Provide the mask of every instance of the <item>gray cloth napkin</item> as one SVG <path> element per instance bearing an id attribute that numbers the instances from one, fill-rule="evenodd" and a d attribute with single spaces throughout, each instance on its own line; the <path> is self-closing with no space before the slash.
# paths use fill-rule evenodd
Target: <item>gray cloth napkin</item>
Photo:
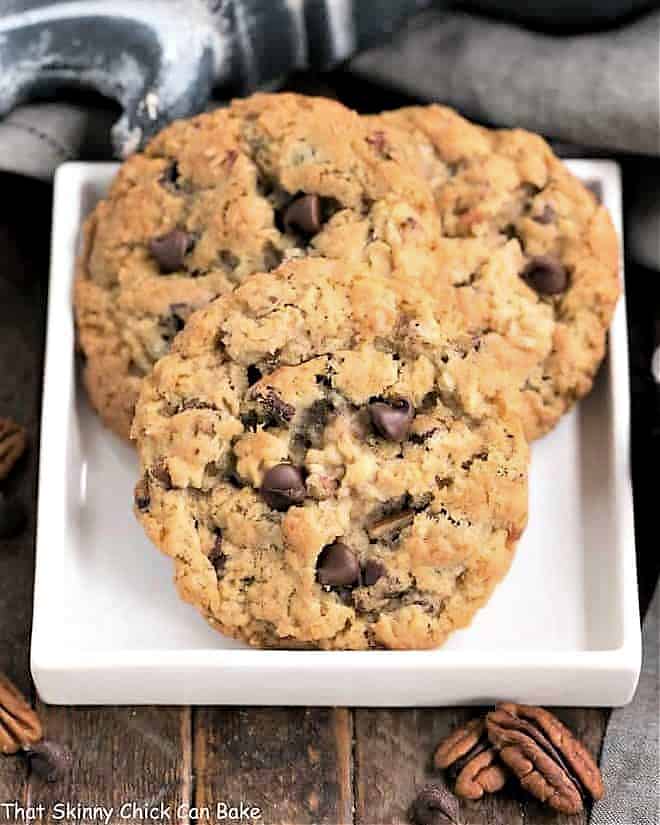
<path id="1" fill-rule="evenodd" d="M 660 155 L 660 12 L 653 13 L 628 26 L 602 33 L 564 37 L 537 34 L 514 25 L 464 14 L 432 10 L 417 16 L 393 43 L 363 53 L 351 62 L 352 71 L 424 99 L 441 101 L 484 123 L 522 126 L 545 135 L 588 146 Z"/>
<path id="2" fill-rule="evenodd" d="M 470 118 L 500 126 L 519 126 L 583 146 L 660 156 L 660 12 L 654 12 L 622 28 L 595 34 L 555 37 L 535 33 L 515 25 L 456 12 L 433 10 L 417 15 L 392 43 L 357 56 L 350 63 L 351 72 L 428 101 L 438 101 L 455 107 Z M 660 270 L 660 188 L 647 192 L 637 211 L 642 214 L 628 240 L 629 250 L 640 263 Z"/>
<path id="3" fill-rule="evenodd" d="M 117 113 L 103 108 L 89 108 L 62 103 L 43 103 L 17 107 L 5 119 L 0 121 L 0 170 L 22 174 L 44 180 L 51 180 L 59 164 L 83 156 L 87 159 L 111 159 L 110 130 Z"/>
<path id="4" fill-rule="evenodd" d="M 607 793 L 604 799 L 594 805 L 590 825 L 656 825 L 660 820 L 659 748 L 660 730 L 659 725 L 660 709 L 658 648 L 659 639 L 660 589 L 657 587 L 645 619 L 643 633 L 643 662 L 639 685 L 632 703 L 626 707 L 613 711 L 607 729 L 601 757 L 601 768 Z"/>

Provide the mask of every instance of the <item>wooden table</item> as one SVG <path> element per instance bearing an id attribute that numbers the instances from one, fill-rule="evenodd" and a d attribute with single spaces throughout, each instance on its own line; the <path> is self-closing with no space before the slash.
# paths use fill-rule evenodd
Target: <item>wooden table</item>
<path id="1" fill-rule="evenodd" d="M 407 809 L 418 788 L 431 778 L 430 759 L 436 742 L 460 720 L 473 714 L 474 709 L 368 710 L 303 708 L 62 708 L 39 705 L 48 736 L 66 743 L 75 752 L 75 764 L 67 782 L 50 787 L 29 776 L 23 760 L 0 757 L 0 802 L 12 800 L 50 805 L 57 801 L 120 807 L 121 803 L 212 806 L 243 801 L 261 807 L 266 825 L 310 823 L 388 825 L 407 822 Z M 30 507 L 30 525 L 21 537 L 0 543 L 0 666 L 28 693 L 31 689 L 28 660 L 31 607 L 41 380 L 47 288 L 50 187 L 13 176 L 2 176 L 0 215 L 0 415 L 10 415 L 26 425 L 31 437 L 31 449 L 8 483 Z M 647 375 L 652 340 L 652 317 L 658 289 L 645 273 L 628 271 L 629 301 L 636 323 L 633 333 L 633 453 L 638 476 L 659 466 L 657 440 L 650 437 L 655 413 L 653 387 Z M 532 800 L 512 790 L 494 799 L 462 806 L 464 825 L 550 825 L 586 823 L 586 817 L 563 817 L 544 810 Z M 598 754 L 608 714 L 604 709 L 560 709 L 558 713 Z M 641 485 L 635 494 L 640 552 L 653 514 L 652 489 Z M 657 576 L 658 554 L 642 563 L 642 602 L 644 607 Z M 52 807 L 42 822 L 54 822 Z M 112 821 L 140 822 L 138 817 Z M 180 822 L 195 822 L 194 813 Z"/>

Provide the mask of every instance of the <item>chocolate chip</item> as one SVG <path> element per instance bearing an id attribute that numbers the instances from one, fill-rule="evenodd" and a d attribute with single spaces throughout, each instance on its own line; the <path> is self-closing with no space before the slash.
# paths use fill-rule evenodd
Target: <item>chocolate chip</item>
<path id="1" fill-rule="evenodd" d="M 413 821 L 418 825 L 454 825 L 458 819 L 458 800 L 446 787 L 439 785 L 428 785 L 421 790 L 413 804 L 411 813 Z"/>
<path id="2" fill-rule="evenodd" d="M 178 165 L 175 160 L 164 171 L 160 179 L 163 184 L 168 185 L 174 189 L 178 189 L 178 180 L 179 174 Z"/>
<path id="3" fill-rule="evenodd" d="M 319 556 L 317 563 L 317 577 L 320 585 L 340 587 L 356 584 L 359 580 L 360 570 L 358 560 L 350 548 L 342 542 L 336 542 L 325 547 Z"/>
<path id="4" fill-rule="evenodd" d="M 31 772 L 46 782 L 52 783 L 64 779 L 70 771 L 73 760 L 73 755 L 65 746 L 48 740 L 43 740 L 24 749 L 25 755 L 29 761 Z"/>
<path id="5" fill-rule="evenodd" d="M 306 495 L 306 489 L 302 472 L 300 469 L 290 464 L 282 463 L 271 468 L 265 473 L 260 490 L 262 496 L 268 505 L 274 509 L 282 511 L 287 510 L 290 506 L 302 504 Z"/>
<path id="6" fill-rule="evenodd" d="M 26 524 L 27 520 L 27 513 L 21 501 L 15 498 L 0 493 L 0 539 L 7 539 L 15 537 L 22 531 Z"/>
<path id="7" fill-rule="evenodd" d="M 406 398 L 399 398 L 384 402 L 377 401 L 369 404 L 369 410 L 372 422 L 376 430 L 385 438 L 392 441 L 401 441 L 405 439 L 409 431 L 410 425 L 414 416 L 414 411 L 411 403 Z"/>
<path id="8" fill-rule="evenodd" d="M 223 540 L 221 532 L 216 537 L 213 548 L 209 554 L 208 559 L 213 566 L 217 574 L 221 576 L 224 572 L 227 559 L 227 555 L 222 551 L 222 542 Z"/>
<path id="9" fill-rule="evenodd" d="M 247 369 L 247 373 L 248 385 L 251 386 L 256 383 L 260 380 L 262 376 L 262 372 L 254 365 L 249 365 Z"/>
<path id="10" fill-rule="evenodd" d="M 316 234 L 321 229 L 321 207 L 319 195 L 314 194 L 303 194 L 292 201 L 285 210 L 282 219 L 286 233 L 301 233 L 308 236 Z"/>
<path id="11" fill-rule="evenodd" d="M 382 577 L 386 574 L 386 567 L 382 562 L 376 559 L 369 559 L 365 565 L 363 573 L 363 582 L 366 587 L 372 586 Z"/>
<path id="12" fill-rule="evenodd" d="M 149 248 L 151 255 L 156 259 L 163 274 L 169 274 L 180 270 L 183 266 L 185 255 L 192 249 L 193 239 L 190 234 L 180 229 L 176 229 L 150 241 Z"/>
<path id="13" fill-rule="evenodd" d="M 142 478 L 136 485 L 134 495 L 135 506 L 139 511 L 144 512 L 150 507 L 150 497 L 149 493 L 148 482 L 146 478 Z"/>
<path id="14" fill-rule="evenodd" d="M 522 271 L 521 276 L 533 290 L 543 295 L 553 295 L 565 291 L 568 285 L 568 273 L 564 266 L 555 258 L 548 255 L 533 257 Z"/>
<path id="15" fill-rule="evenodd" d="M 556 214 L 554 208 L 549 204 L 545 204 L 542 212 L 538 214 L 533 216 L 533 220 L 539 224 L 543 225 L 547 225 L 551 223 L 555 218 Z"/>

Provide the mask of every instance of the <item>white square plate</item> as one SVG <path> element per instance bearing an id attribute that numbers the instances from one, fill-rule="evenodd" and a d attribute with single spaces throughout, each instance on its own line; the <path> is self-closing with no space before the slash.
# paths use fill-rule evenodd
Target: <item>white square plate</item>
<path id="1" fill-rule="evenodd" d="M 133 451 L 103 428 L 88 405 L 74 367 L 74 330 L 71 301 L 75 257 L 81 220 L 107 189 L 116 165 L 76 163 L 60 167 L 55 182 L 53 239 L 42 424 L 32 670 L 37 689 L 45 702 L 64 704 L 216 704 L 409 706 L 484 703 L 503 698 L 542 704 L 617 705 L 631 700 L 640 669 L 640 639 L 629 462 L 629 397 L 625 300 L 619 302 L 610 338 L 609 356 L 591 395 L 563 419 L 555 431 L 534 445 L 531 473 L 530 521 L 509 575 L 468 629 L 456 633 L 442 649 L 422 652 L 257 651 L 214 633 L 194 609 L 179 601 L 172 583 L 171 562 L 150 546 L 130 511 L 137 464 Z M 621 232 L 620 176 L 614 162 L 573 161 L 568 164 L 583 180 L 600 182 L 604 200 Z"/>

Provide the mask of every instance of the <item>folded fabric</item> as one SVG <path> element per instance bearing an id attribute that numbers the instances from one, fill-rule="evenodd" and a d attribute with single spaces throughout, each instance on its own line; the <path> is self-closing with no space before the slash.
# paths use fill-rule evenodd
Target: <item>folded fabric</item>
<path id="1" fill-rule="evenodd" d="M 390 43 L 357 56 L 350 63 L 350 70 L 358 75 L 426 101 L 437 101 L 457 108 L 470 118 L 498 126 L 520 126 L 554 138 L 589 147 L 660 156 L 660 12 L 651 13 L 628 25 L 602 32 L 560 37 L 534 32 L 516 25 L 457 12 L 445 12 L 435 9 L 420 14 Z M 659 188 L 646 193 L 643 203 L 633 205 L 633 213 L 639 217 L 629 238 L 629 249 L 638 261 L 649 267 L 660 268 L 660 197 Z"/>
<path id="2" fill-rule="evenodd" d="M 660 699 L 658 676 L 658 656 L 660 589 L 657 587 L 644 622 L 643 639 L 643 665 L 639 684 L 633 702 L 625 708 L 613 710 L 606 733 L 601 758 L 601 768 L 607 793 L 605 797 L 594 806 L 590 821 L 591 825 L 656 825 L 660 820 L 660 797 L 658 793 L 658 753 L 660 737 L 659 721 Z"/>
<path id="3" fill-rule="evenodd" d="M 515 125 L 582 145 L 649 154 L 660 154 L 660 12 L 652 13 L 627 26 L 594 34 L 556 37 L 540 34 L 509 24 L 465 14 L 431 10 L 417 16 L 394 41 L 382 47 L 362 53 L 349 64 L 353 72 L 418 97 L 455 106 L 472 119 L 497 125 Z"/>

